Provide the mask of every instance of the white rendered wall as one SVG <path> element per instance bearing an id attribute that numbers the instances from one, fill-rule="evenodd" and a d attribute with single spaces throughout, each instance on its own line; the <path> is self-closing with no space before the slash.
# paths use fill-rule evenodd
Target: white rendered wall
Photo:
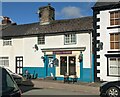
<path id="1" fill-rule="evenodd" d="M 2 52 L 0 52 L 0 56 L 3 57 L 9 57 L 9 67 L 14 73 L 15 71 L 15 67 L 16 69 L 15 64 L 16 66 L 15 61 L 15 57 L 23 56 L 23 67 L 44 67 L 44 64 L 42 58 L 41 60 L 41 56 L 44 56 L 44 54 L 41 50 L 41 49 L 50 48 L 68 48 L 73 47 L 71 48 L 76 47 L 74 48 L 79 47 L 86 47 L 85 51 L 83 53 L 83 60 L 84 58 L 83 63 L 84 64 L 83 67 L 86 68 L 90 68 L 91 66 L 91 49 L 92 45 L 90 48 L 91 42 L 91 37 L 90 39 L 91 35 L 88 33 L 83 33 L 81 34 L 77 34 L 77 40 L 76 44 L 68 45 L 64 45 L 64 35 L 47 36 L 45 38 L 45 45 L 38 45 L 39 50 L 37 51 L 36 52 L 34 48 L 33 48 L 36 43 L 37 45 L 37 37 L 33 37 L 19 38 L 13 38 L 12 41 L 12 46 L 4 46 L 2 45 L 3 41 L 4 40 L 0 40 L 0 47 L 2 50 Z"/>
<path id="2" fill-rule="evenodd" d="M 107 51 L 111 51 L 110 46 L 110 34 L 108 33 L 116 33 L 120 31 L 120 29 L 117 28 L 113 29 L 107 29 L 107 27 L 111 27 L 110 24 L 110 13 L 108 12 L 112 11 L 116 11 L 114 10 L 107 10 L 105 11 L 100 11 L 100 14 L 97 15 L 98 18 L 100 18 L 100 22 L 97 22 L 97 25 L 100 25 L 100 29 L 97 29 L 97 33 L 100 33 L 100 36 L 96 38 L 98 39 L 96 40 L 100 40 L 100 42 L 103 42 L 103 50 L 98 51 L 97 54 L 98 55 L 100 55 L 100 59 L 97 59 L 97 62 L 100 62 L 100 66 L 97 66 L 97 70 L 100 70 L 100 73 L 96 75 L 101 78 L 99 79 L 102 81 L 109 81 L 118 80 L 118 77 L 107 76 L 107 57 L 105 57 L 105 54 L 107 54 Z"/>

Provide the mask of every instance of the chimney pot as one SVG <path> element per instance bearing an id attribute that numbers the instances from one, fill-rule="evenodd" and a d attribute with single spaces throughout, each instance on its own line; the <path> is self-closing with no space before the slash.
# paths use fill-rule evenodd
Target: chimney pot
<path id="1" fill-rule="evenodd" d="M 11 21 L 9 17 L 3 17 L 2 24 L 7 25 L 7 24 L 11 24 Z"/>

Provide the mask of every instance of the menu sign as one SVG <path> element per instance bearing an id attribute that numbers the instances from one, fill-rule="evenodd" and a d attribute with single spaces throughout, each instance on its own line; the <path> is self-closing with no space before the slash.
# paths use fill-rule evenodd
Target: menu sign
<path id="1" fill-rule="evenodd" d="M 53 54 L 72 54 L 72 51 L 53 51 Z"/>

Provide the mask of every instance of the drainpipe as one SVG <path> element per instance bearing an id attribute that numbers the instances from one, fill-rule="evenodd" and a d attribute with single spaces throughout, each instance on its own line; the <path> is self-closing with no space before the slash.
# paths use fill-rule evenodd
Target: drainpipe
<path id="1" fill-rule="evenodd" d="M 91 38 L 91 32 L 89 33 L 90 35 L 90 82 L 92 82 L 92 44 L 91 41 L 92 43 Z"/>
<path id="2" fill-rule="evenodd" d="M 93 64 L 94 66 L 93 62 L 93 58 L 92 47 L 92 30 L 90 33 L 90 67 L 91 65 L 90 76 L 91 82 L 94 82 L 93 77 L 94 79 L 93 72 Z"/>

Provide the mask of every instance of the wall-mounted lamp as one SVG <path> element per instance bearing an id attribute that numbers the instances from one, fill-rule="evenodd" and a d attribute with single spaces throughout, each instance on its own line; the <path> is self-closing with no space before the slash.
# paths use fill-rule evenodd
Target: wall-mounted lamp
<path id="1" fill-rule="evenodd" d="M 83 55 L 81 50 L 79 57 L 78 56 L 79 62 L 81 62 L 83 61 Z"/>
<path id="2" fill-rule="evenodd" d="M 45 57 L 43 56 L 41 56 L 41 60 L 42 58 L 44 63 L 45 61 Z"/>
<path id="3" fill-rule="evenodd" d="M 56 57 L 53 61 L 53 65 L 56 66 L 60 65 L 59 64 L 59 61 Z"/>
<path id="4" fill-rule="evenodd" d="M 99 42 L 98 45 L 99 50 L 103 50 L 103 42 Z"/>
<path id="5" fill-rule="evenodd" d="M 35 49 L 35 52 L 39 50 L 38 46 L 37 45 L 36 43 L 33 48 Z"/>

